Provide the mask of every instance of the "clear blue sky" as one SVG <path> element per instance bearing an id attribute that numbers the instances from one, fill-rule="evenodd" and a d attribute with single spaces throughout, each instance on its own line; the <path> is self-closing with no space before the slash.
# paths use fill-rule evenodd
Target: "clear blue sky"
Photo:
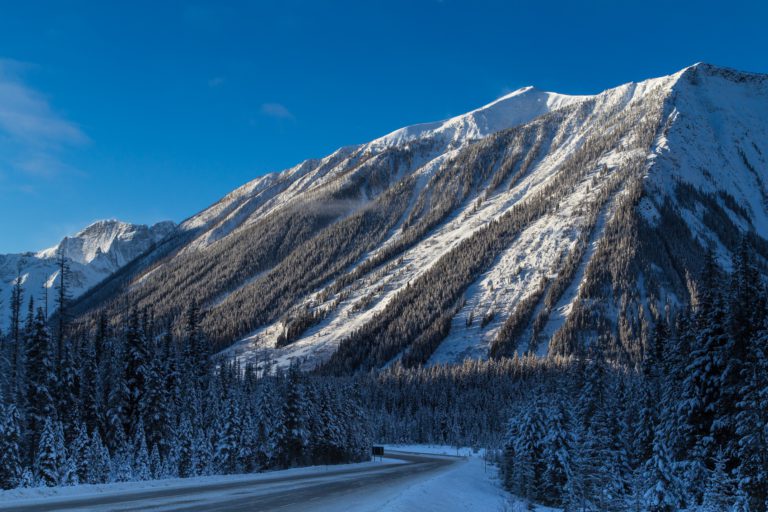
<path id="1" fill-rule="evenodd" d="M 444 118 L 475 108 L 525 84 L 565 93 L 594 93 L 614 85 L 671 73 L 700 60 L 751 71 L 768 72 L 768 11 L 763 2 L 598 1 L 501 2 L 444 0 L 373 1 L 173 2 L 0 1 L 0 253 L 40 249 L 96 219 L 109 218 L 145 223 L 168 219 L 180 221 L 255 176 L 327 154 L 339 146 L 363 142 L 405 125 Z"/>

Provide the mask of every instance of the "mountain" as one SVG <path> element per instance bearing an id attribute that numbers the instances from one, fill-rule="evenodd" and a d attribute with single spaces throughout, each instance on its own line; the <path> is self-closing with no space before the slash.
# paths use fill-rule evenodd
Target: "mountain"
<path id="1" fill-rule="evenodd" d="M 366 144 L 341 148 L 329 156 L 255 179 L 183 223 L 172 240 L 106 281 L 75 306 L 84 326 L 92 325 L 97 313 L 104 310 L 117 322 L 130 305 L 152 306 L 157 318 L 176 319 L 194 301 L 201 306 L 203 331 L 215 349 L 253 363 L 272 357 L 283 365 L 298 357 L 307 368 L 321 364 L 326 371 L 340 373 L 387 365 L 398 359 L 408 366 L 524 353 L 553 354 L 579 352 L 598 339 L 621 359 L 638 360 L 651 327 L 667 307 L 685 303 L 691 297 L 707 249 L 712 249 L 725 269 L 742 238 L 751 244 L 765 272 L 768 255 L 768 77 L 699 63 L 671 75 L 627 84 L 590 96 L 567 96 L 525 87 L 472 112 L 444 121 L 406 127 Z"/>
<path id="2" fill-rule="evenodd" d="M 31 295 L 39 306 L 45 305 L 44 287 L 50 290 L 48 301 L 48 310 L 53 313 L 55 291 L 59 278 L 57 255 L 62 251 L 71 268 L 69 290 L 73 298 L 77 298 L 92 287 L 156 245 L 176 229 L 174 222 L 161 222 L 152 226 L 128 224 L 114 220 L 104 220 L 93 223 L 75 235 L 64 239 L 56 246 L 34 253 L 0 255 L 0 326 L 8 326 L 11 290 L 20 275 L 25 303 Z"/>

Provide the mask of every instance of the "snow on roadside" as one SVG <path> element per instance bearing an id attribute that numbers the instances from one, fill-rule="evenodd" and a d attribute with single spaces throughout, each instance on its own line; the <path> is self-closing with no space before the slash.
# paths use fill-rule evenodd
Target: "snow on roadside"
<path id="1" fill-rule="evenodd" d="M 70 498 L 103 497 L 113 495 L 127 495 L 155 490 L 166 490 L 196 488 L 216 484 L 222 484 L 238 482 L 251 482 L 258 483 L 290 477 L 321 475 L 327 473 L 330 477 L 335 472 L 356 468 L 377 467 L 405 464 L 402 460 L 383 457 L 382 461 L 375 461 L 325 466 L 315 466 L 250 474 L 227 475 L 128 482 L 104 484 L 89 484 L 61 487 L 48 487 L 22 488 L 4 491 L 0 490 L 0 511 L 11 506 L 31 505 L 44 502 L 53 498 L 65 499 Z"/>
<path id="2" fill-rule="evenodd" d="M 358 512 L 401 512 L 417 510 L 421 512 L 484 511 L 514 511 L 515 501 L 499 484 L 497 468 L 483 459 L 483 451 L 476 452 L 469 448 L 458 448 L 449 446 L 407 445 L 385 445 L 385 454 L 397 452 L 442 455 L 454 457 L 459 454 L 460 461 L 438 472 L 428 473 L 373 493 L 346 495 L 343 502 L 328 503 L 320 507 L 313 508 L 313 512 L 330 512 L 341 509 Z"/>
<path id="3" fill-rule="evenodd" d="M 485 450 L 441 445 L 385 445 L 385 453 L 395 451 L 463 457 L 466 462 L 454 465 L 452 469 L 435 477 L 404 488 L 398 495 L 383 504 L 381 508 L 362 508 L 353 510 L 367 511 L 380 510 L 387 512 L 394 512 L 418 510 L 423 512 L 480 511 L 495 511 L 512 512 L 533 510 L 539 512 L 556 512 L 560 509 L 537 506 L 529 508 L 528 503 L 511 495 L 502 489 L 497 467 L 491 463 L 484 460 Z"/>
<path id="4" fill-rule="evenodd" d="M 301 488 L 302 480 L 285 480 L 286 477 L 316 476 L 321 480 L 312 480 L 315 484 L 324 481 L 331 482 L 338 478 L 349 479 L 349 475 L 335 477 L 334 472 L 363 467 L 384 468 L 408 462 L 387 458 L 386 454 L 395 452 L 440 455 L 460 459 L 455 464 L 410 478 L 386 487 L 365 489 L 345 494 L 335 499 L 316 501 L 305 505 L 313 512 L 328 512 L 342 510 L 361 512 L 394 512 L 418 510 L 422 512 L 483 511 L 513 512 L 531 510 L 525 502 L 518 500 L 502 489 L 496 466 L 484 460 L 484 451 L 438 445 L 385 445 L 385 457 L 382 462 L 377 461 L 333 466 L 318 466 L 255 474 L 218 476 L 95 485 L 83 485 L 66 487 L 21 489 L 0 492 L 0 511 L 21 506 L 43 505 L 54 501 L 59 504 L 91 497 L 99 497 L 140 495 L 149 491 L 163 491 L 205 488 L 212 485 L 241 482 L 268 483 L 274 480 L 274 485 L 251 489 L 254 496 L 281 489 Z M 136 502 L 159 510 L 174 507 L 176 502 L 166 502 L 164 497 L 142 497 Z M 217 490 L 195 494 L 194 499 L 200 503 L 218 503 L 229 494 Z M 554 512 L 558 509 L 533 507 L 537 512 Z M 115 505 L 94 505 L 94 510 L 106 509 Z M 296 503 L 294 508 L 303 509 L 303 505 Z"/>

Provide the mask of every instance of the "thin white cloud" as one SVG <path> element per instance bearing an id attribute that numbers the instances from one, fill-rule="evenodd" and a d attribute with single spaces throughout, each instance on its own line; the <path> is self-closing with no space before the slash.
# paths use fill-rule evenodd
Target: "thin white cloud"
<path id="1" fill-rule="evenodd" d="M 265 103 L 261 105 L 261 110 L 262 114 L 276 119 L 289 120 L 294 120 L 295 118 L 293 114 L 283 105 L 279 103 Z"/>
<path id="2" fill-rule="evenodd" d="M 67 167 L 60 159 L 60 153 L 67 148 L 84 144 L 89 141 L 87 135 L 76 125 L 54 111 L 47 98 L 24 82 L 23 73 L 29 66 L 12 60 L 0 59 L 0 164 L 5 168 L 39 176 L 56 174 Z"/>

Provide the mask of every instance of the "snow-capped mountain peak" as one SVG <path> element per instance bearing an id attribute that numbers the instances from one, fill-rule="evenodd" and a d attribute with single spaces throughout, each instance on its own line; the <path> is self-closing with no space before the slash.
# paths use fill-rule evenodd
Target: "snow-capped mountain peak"
<path id="1" fill-rule="evenodd" d="M 56 257 L 62 251 L 70 267 L 69 293 L 76 298 L 169 236 L 177 228 L 173 222 L 167 221 L 150 226 L 133 224 L 112 220 L 102 220 L 91 224 L 73 236 L 66 237 L 55 246 L 33 253 L 0 255 L 0 328 L 8 322 L 11 289 L 20 273 L 25 300 L 31 296 L 35 298 L 36 304 L 45 306 L 43 289 L 55 287 L 59 279 Z"/>
<path id="2" fill-rule="evenodd" d="M 131 224 L 111 219 L 97 221 L 91 224 L 73 236 L 64 238 L 60 243 L 50 248 L 38 252 L 36 256 L 43 259 L 51 259 L 56 257 L 59 251 L 63 249 L 66 258 L 71 261 L 87 265 L 102 255 L 111 255 L 120 267 L 137 256 L 136 248 L 146 248 L 146 241 L 156 242 L 168 235 L 175 227 L 174 223 L 169 221 L 161 222 L 151 226 Z"/>
<path id="3" fill-rule="evenodd" d="M 526 86 L 505 95 L 481 107 L 464 114 L 442 121 L 412 125 L 394 131 L 368 144 L 371 149 L 380 149 L 405 143 L 409 141 L 430 137 L 441 138 L 453 145 L 457 146 L 469 140 L 480 139 L 502 130 L 526 123 L 539 116 L 574 103 L 590 98 L 590 96 L 567 95 L 543 91 L 531 86 Z"/>

